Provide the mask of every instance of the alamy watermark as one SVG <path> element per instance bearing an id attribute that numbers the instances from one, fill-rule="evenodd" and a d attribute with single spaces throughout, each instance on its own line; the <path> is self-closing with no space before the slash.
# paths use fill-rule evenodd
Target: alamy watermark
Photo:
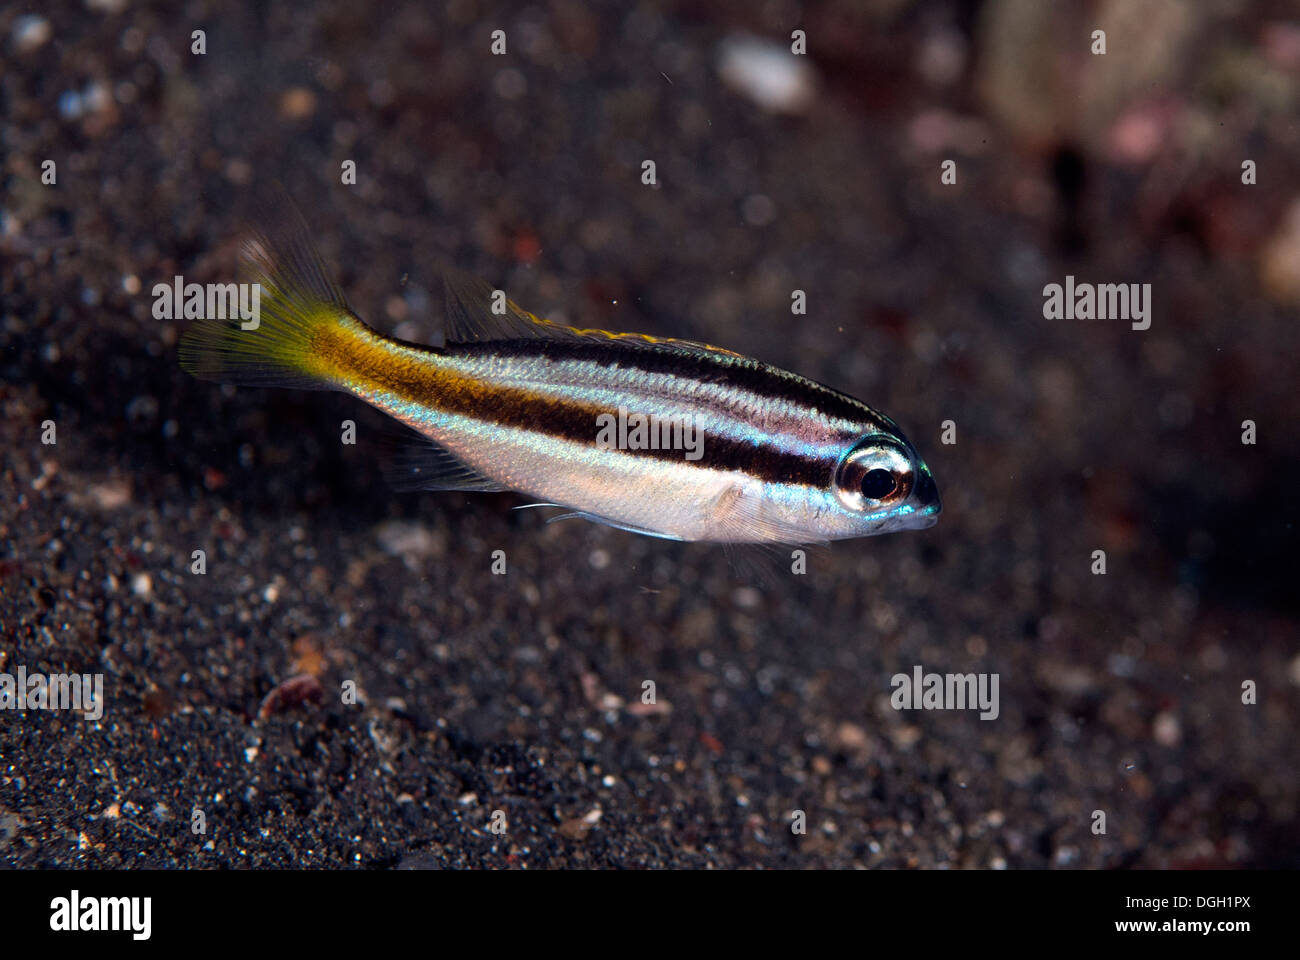
<path id="1" fill-rule="evenodd" d="M 176 275 L 171 284 L 163 283 L 155 284 L 152 290 L 154 301 L 152 314 L 155 319 L 241 319 L 241 329 L 248 331 L 257 329 L 260 324 L 261 283 L 184 283 L 182 276 Z"/>
<path id="2" fill-rule="evenodd" d="M 685 460 L 695 461 L 701 459 L 703 452 L 703 430 L 696 415 L 661 416 L 657 414 L 629 413 L 626 407 L 620 406 L 617 414 L 603 413 L 596 417 L 597 434 L 596 443 L 600 449 L 640 450 L 683 450 Z"/>
<path id="3" fill-rule="evenodd" d="M 97 931 L 102 932 L 121 931 L 130 932 L 134 940 L 149 940 L 151 935 L 151 897 L 82 897 L 78 889 L 73 889 L 68 897 L 57 897 L 51 900 L 50 929 L 57 932 Z"/>
<path id="4" fill-rule="evenodd" d="M 99 720 L 104 713 L 103 674 L 56 674 L 28 673 L 26 666 L 19 666 L 15 674 L 0 673 L 0 710 L 70 710 L 84 712 L 88 720 Z"/>
<path id="5" fill-rule="evenodd" d="M 1147 330 L 1151 325 L 1151 284 L 1094 284 L 1086 282 L 1076 283 L 1073 275 L 1067 275 L 1064 285 L 1050 282 L 1043 289 L 1044 302 L 1043 313 L 1044 319 L 1091 320 L 1129 320 L 1133 330 Z"/>
<path id="6" fill-rule="evenodd" d="M 925 673 L 921 665 L 915 665 L 912 674 L 898 673 L 891 678 L 891 705 L 897 710 L 958 710 L 979 709 L 981 720 L 995 720 L 1000 714 L 999 695 L 999 674 L 980 673 L 952 674 Z"/>

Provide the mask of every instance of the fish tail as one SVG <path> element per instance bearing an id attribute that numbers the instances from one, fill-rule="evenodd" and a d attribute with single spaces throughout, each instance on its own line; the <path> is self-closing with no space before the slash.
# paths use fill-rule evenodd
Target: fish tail
<path id="1" fill-rule="evenodd" d="M 179 341 L 179 355 L 181 367 L 198 378 L 239 385 L 292 387 L 303 389 L 341 389 L 334 358 L 342 342 L 371 331 L 354 314 L 311 241 L 307 225 L 282 189 L 262 204 L 257 225 L 242 244 L 240 282 L 258 286 L 243 300 L 255 305 L 250 315 L 225 319 L 206 317 L 196 320 Z"/>

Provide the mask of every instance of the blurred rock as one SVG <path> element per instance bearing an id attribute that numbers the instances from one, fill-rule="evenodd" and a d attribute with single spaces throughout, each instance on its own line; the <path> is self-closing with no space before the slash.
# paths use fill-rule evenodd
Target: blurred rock
<path id="1" fill-rule="evenodd" d="M 791 52 L 790 46 L 744 34 L 727 37 L 720 45 L 717 52 L 717 73 L 727 85 L 769 112 L 783 114 L 803 113 L 812 103 L 816 90 L 816 77 L 806 55 L 797 55 Z"/>
<path id="2" fill-rule="evenodd" d="M 1259 269 L 1261 283 L 1270 297 L 1279 302 L 1294 305 L 1300 304 L 1300 196 L 1291 201 L 1277 230 L 1265 243 L 1260 253 Z"/>

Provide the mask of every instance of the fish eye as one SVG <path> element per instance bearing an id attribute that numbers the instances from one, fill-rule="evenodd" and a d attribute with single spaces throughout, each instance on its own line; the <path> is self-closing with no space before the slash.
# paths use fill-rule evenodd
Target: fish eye
<path id="1" fill-rule="evenodd" d="M 883 499 L 890 495 L 897 487 L 898 481 L 894 473 L 887 469 L 881 468 L 875 468 L 868 471 L 863 478 L 861 486 L 861 491 L 864 497 L 875 500 Z"/>
<path id="2" fill-rule="evenodd" d="M 874 438 L 853 448 L 845 455 L 836 471 L 835 492 L 839 500 L 848 508 L 855 511 L 866 511 L 904 499 L 911 491 L 914 481 L 914 474 L 910 455 L 899 445 L 891 441 Z"/>

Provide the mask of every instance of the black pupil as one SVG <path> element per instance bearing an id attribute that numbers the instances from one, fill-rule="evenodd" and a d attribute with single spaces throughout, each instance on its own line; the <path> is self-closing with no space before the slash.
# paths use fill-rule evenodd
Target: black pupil
<path id="1" fill-rule="evenodd" d="M 892 472 L 885 469 L 877 468 L 869 471 L 863 478 L 861 486 L 861 491 L 864 496 L 870 499 L 881 499 L 893 492 L 896 487 L 896 482 Z"/>

